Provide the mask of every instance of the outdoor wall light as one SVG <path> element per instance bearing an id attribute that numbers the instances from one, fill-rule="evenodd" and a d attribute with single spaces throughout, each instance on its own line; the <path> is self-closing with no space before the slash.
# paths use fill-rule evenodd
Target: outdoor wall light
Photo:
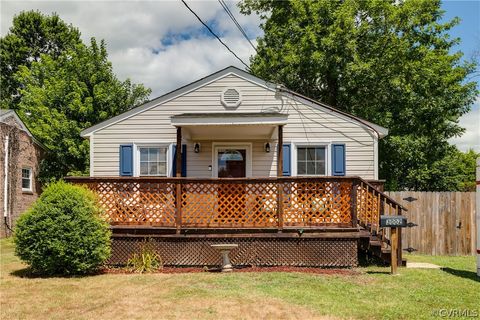
<path id="1" fill-rule="evenodd" d="M 266 153 L 269 153 L 271 151 L 271 147 L 269 142 L 267 142 L 266 144 L 265 142 L 264 148 Z"/>
<path id="2" fill-rule="evenodd" d="M 194 146 L 194 151 L 195 153 L 199 153 L 200 151 L 200 145 L 199 143 L 195 143 Z"/>

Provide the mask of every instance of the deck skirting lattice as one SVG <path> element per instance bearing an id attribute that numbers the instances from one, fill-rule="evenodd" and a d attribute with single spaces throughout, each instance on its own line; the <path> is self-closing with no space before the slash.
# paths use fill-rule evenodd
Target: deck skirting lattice
<path id="1" fill-rule="evenodd" d="M 212 244 L 227 243 L 235 243 L 240 246 L 231 252 L 230 257 L 234 266 L 285 266 L 308 267 L 353 267 L 358 265 L 358 239 L 354 238 L 238 238 L 231 237 L 227 238 L 217 237 L 219 238 L 153 237 L 149 239 L 154 249 L 162 258 L 164 266 L 217 266 L 221 264 L 219 252 L 211 247 Z M 132 254 L 139 251 L 145 237 L 112 236 L 112 255 L 108 262 L 112 265 L 124 265 Z"/>

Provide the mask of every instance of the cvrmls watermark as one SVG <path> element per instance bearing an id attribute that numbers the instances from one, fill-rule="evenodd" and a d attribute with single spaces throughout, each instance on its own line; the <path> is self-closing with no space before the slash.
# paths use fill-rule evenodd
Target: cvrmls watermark
<path id="1" fill-rule="evenodd" d="M 476 318 L 480 317 L 480 314 L 478 310 L 469 309 L 465 309 L 453 308 L 451 309 L 439 309 L 433 310 L 432 315 L 437 317 L 448 318 L 461 318 L 459 317 L 468 318 Z"/>

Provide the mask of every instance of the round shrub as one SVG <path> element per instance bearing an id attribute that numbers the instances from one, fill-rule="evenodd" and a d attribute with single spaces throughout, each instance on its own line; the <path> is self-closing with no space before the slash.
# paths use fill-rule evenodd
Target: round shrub
<path id="1" fill-rule="evenodd" d="M 110 255 L 110 233 L 108 225 L 101 217 L 102 209 L 97 205 L 95 193 L 85 188 L 60 181 L 51 184 L 45 189 L 40 197 L 27 212 L 20 217 L 15 228 L 14 236 L 15 252 L 18 257 L 31 266 L 32 272 L 48 275 L 58 274 L 63 275 L 85 274 L 96 270 Z"/>

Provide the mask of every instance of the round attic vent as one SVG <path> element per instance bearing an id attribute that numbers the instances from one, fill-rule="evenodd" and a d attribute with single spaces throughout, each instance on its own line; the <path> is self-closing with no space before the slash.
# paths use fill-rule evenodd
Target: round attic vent
<path id="1" fill-rule="evenodd" d="M 241 101 L 241 94 L 239 90 L 235 88 L 226 88 L 223 92 L 221 96 L 221 100 L 222 104 L 226 107 L 232 108 L 237 107 L 240 105 Z"/>

